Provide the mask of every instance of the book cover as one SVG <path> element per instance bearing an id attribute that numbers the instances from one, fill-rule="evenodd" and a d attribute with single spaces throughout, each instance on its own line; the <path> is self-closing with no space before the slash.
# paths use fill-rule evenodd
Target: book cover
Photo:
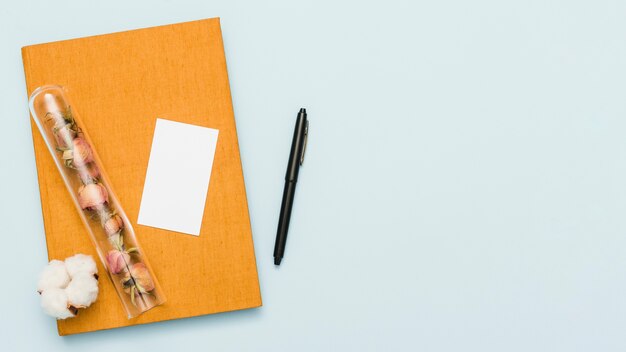
<path id="1" fill-rule="evenodd" d="M 134 227 L 138 237 L 167 298 L 167 303 L 130 320 L 126 316 L 111 283 L 102 275 L 99 298 L 96 303 L 72 319 L 58 321 L 59 335 L 66 335 L 262 306 L 243 175 L 219 18 L 203 20 L 23 47 L 22 52 L 28 94 L 41 85 L 58 84 L 67 88 L 109 176 L 113 187 Z M 155 125 L 158 118 L 162 118 L 217 129 L 220 135 L 215 154 L 200 236 L 196 237 L 136 224 Z M 50 155 L 36 126 L 32 123 L 33 140 L 49 259 L 62 259 L 77 253 L 97 255 Z M 180 162 L 194 162 L 181 151 Z M 104 268 L 98 263 L 100 272 L 104 273 Z"/>

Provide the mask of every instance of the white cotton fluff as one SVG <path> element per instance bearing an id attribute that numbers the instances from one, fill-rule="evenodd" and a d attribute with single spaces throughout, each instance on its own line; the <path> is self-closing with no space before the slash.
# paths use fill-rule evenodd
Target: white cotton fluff
<path id="1" fill-rule="evenodd" d="M 89 307 L 92 303 L 96 301 L 98 294 L 98 280 L 91 274 L 84 272 L 80 272 L 74 276 L 65 290 L 69 304 L 78 308 L 84 308 Z"/>
<path id="2" fill-rule="evenodd" d="M 96 264 L 92 257 L 84 254 L 78 254 L 65 259 L 65 261 L 53 260 L 46 266 L 40 276 L 38 283 L 38 291 L 41 295 L 41 306 L 47 314 L 58 319 L 64 319 L 74 317 L 77 313 L 79 308 L 86 308 L 96 301 L 99 292 L 98 285 L 98 281 L 95 276 L 97 272 Z"/>
<path id="3" fill-rule="evenodd" d="M 56 288 L 50 288 L 43 291 L 41 295 L 41 305 L 45 312 L 49 315 L 54 317 L 58 319 L 64 319 L 69 318 L 75 316 L 68 308 L 67 295 L 64 289 Z"/>
<path id="4" fill-rule="evenodd" d="M 43 291 L 50 288 L 65 288 L 70 281 L 70 277 L 66 269 L 65 262 L 57 260 L 52 260 L 44 269 L 41 273 L 38 282 L 37 287 L 37 291 L 41 293 Z"/>
<path id="5" fill-rule="evenodd" d="M 97 269 L 96 264 L 92 257 L 88 255 L 82 254 L 77 254 L 73 256 L 65 259 L 65 265 L 68 273 L 71 278 L 74 278 L 77 274 L 82 273 L 86 273 L 92 275 L 97 274 Z"/>

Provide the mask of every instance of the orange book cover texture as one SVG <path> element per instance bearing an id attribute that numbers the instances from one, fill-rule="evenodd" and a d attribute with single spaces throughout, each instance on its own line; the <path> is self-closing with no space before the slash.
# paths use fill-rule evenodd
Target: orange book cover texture
<path id="1" fill-rule="evenodd" d="M 134 227 L 138 238 L 168 299 L 166 303 L 130 320 L 126 316 L 116 293 L 98 261 L 100 294 L 96 303 L 72 319 L 58 321 L 59 335 L 65 335 L 214 313 L 257 307 L 261 305 L 261 299 L 243 176 L 219 19 L 203 20 L 30 46 L 22 48 L 28 95 L 41 85 L 58 84 L 67 88 L 74 104 L 72 108 L 78 111 L 109 176 L 113 187 Z M 219 134 L 200 236 L 191 236 L 136 224 L 156 117 L 217 129 Z M 32 123 L 33 139 L 49 259 L 62 259 L 77 253 L 83 253 L 98 257 L 68 192 L 36 126 Z M 201 162 L 203 160 L 186 160 L 184 150 L 180 150 L 180 163 Z"/>

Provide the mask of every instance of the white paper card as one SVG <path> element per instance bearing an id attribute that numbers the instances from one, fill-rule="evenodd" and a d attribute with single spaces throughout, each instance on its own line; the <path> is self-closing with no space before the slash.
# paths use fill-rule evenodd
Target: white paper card
<path id="1" fill-rule="evenodd" d="M 138 218 L 138 224 L 199 236 L 218 136 L 219 130 L 161 119 L 157 119 Z"/>

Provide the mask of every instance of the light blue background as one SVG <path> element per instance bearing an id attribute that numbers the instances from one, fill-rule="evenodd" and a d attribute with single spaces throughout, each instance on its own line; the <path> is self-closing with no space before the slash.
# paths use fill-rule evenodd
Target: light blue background
<path id="1" fill-rule="evenodd" d="M 1 283 L 0 349 L 14 351 L 189 351 L 365 351 L 388 350 L 441 351 L 624 351 L 626 318 L 626 98 L 626 5 L 625 1 L 487 1 L 268 1 L 115 1 L 93 4 L 87 1 L 10 1 L 0 5 L 0 165 Z M 34 281 L 46 261 L 46 254 L 20 49 L 24 45 L 218 16 L 221 17 L 264 303 L 263 308 L 62 338 L 57 336 L 54 322 L 40 311 Z M 300 106 L 307 106 L 311 123 L 309 145 L 300 180 L 284 266 L 274 268 L 272 254 L 284 174 L 295 115 Z"/>

